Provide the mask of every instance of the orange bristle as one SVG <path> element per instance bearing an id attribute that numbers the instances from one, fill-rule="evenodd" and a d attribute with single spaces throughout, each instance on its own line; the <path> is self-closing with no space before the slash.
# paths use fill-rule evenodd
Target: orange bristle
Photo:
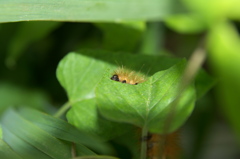
<path id="1" fill-rule="evenodd" d="M 134 71 L 126 69 L 122 67 L 121 67 L 114 71 L 113 77 L 112 75 L 111 79 L 122 83 L 132 84 L 130 85 L 136 85 L 145 81 L 145 77 Z"/>

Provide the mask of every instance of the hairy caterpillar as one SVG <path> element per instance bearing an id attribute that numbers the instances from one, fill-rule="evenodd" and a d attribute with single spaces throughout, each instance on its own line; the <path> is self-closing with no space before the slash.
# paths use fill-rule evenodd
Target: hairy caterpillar
<path id="1" fill-rule="evenodd" d="M 112 80 L 117 81 L 123 83 L 131 84 L 132 85 L 136 85 L 145 81 L 147 79 L 143 76 L 140 76 L 137 72 L 125 69 L 122 67 L 121 67 L 114 71 L 114 72 L 113 76 L 111 78 Z"/>
<path id="2" fill-rule="evenodd" d="M 178 131 L 173 133 L 165 135 L 148 133 L 148 135 L 143 138 L 141 142 L 147 142 L 147 159 L 177 159 L 180 151 L 179 141 L 178 137 L 179 135 Z M 146 81 L 146 77 L 142 76 L 138 73 L 134 71 L 123 68 L 125 67 L 121 67 L 117 69 L 116 69 L 110 79 L 119 82 L 134 85 L 136 85 L 145 81 Z"/>

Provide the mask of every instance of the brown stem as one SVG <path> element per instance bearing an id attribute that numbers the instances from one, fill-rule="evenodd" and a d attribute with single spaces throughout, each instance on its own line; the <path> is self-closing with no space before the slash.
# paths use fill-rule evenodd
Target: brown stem
<path id="1" fill-rule="evenodd" d="M 74 143 L 72 143 L 71 152 L 72 158 L 73 158 L 77 156 L 76 151 L 76 144 Z"/>

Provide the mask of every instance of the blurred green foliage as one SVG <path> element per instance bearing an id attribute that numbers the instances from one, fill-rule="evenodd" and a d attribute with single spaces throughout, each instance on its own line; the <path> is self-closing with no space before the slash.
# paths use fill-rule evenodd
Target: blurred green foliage
<path id="1" fill-rule="evenodd" d="M 111 104 L 112 100 L 104 101 L 102 96 L 118 100 L 118 95 L 121 85 L 115 82 L 114 87 L 109 88 L 109 83 L 114 82 L 106 79 L 113 69 L 123 65 L 146 75 L 151 78 L 162 73 L 158 71 L 166 70 L 184 58 L 192 61 L 190 57 L 201 41 L 205 44 L 203 48 L 207 54 L 207 58 L 203 65 L 203 69 L 199 69 L 195 79 L 196 105 L 192 115 L 183 128 L 183 138 L 189 145 L 184 145 L 183 158 L 195 159 L 206 158 L 212 154 L 206 154 L 207 141 L 211 139 L 210 135 L 217 124 L 226 122 L 239 142 L 240 136 L 240 97 L 240 71 L 239 38 L 240 0 L 180 0 L 132 0 L 112 1 L 102 0 L 98 1 L 76 0 L 64 1 L 44 0 L 40 3 L 36 1 L 24 0 L 1 0 L 0 5 L 0 55 L 0 111 L 1 123 L 0 158 L 6 159 L 19 158 L 69 158 L 74 157 L 69 149 L 76 149 L 75 156 L 100 154 L 125 158 L 139 158 L 139 136 L 135 127 L 126 123 L 118 123 L 114 121 L 125 121 L 127 117 L 122 120 L 114 113 L 106 114 L 104 107 L 110 109 L 109 105 L 100 105 L 106 102 Z M 240 152 L 237 146 L 238 151 L 228 154 L 224 151 L 219 151 L 219 155 L 226 158 L 233 158 Z M 130 123 L 139 126 L 140 116 L 138 122 L 135 117 Z M 132 94 L 125 93 L 122 97 L 127 101 Z M 166 79 L 166 83 L 172 80 L 174 76 Z M 123 112 L 130 112 L 123 105 Z M 158 97 L 160 92 L 156 91 L 154 96 Z M 215 137 L 219 135 L 221 131 L 216 131 Z M 185 120 L 186 118 L 182 116 L 177 119 Z M 69 123 L 57 118 L 61 117 Z M 97 105 L 101 109 L 101 114 L 98 110 Z M 141 113 L 146 113 L 140 107 Z M 230 131 L 226 136 L 232 136 Z M 95 158 L 109 158 L 103 156 Z M 109 97 L 108 90 L 112 92 Z M 186 116 L 190 116 L 190 110 Z M 43 115 L 40 111 L 47 113 Z M 75 148 L 72 141 L 76 143 Z M 68 111 L 69 106 L 73 107 Z M 213 86 L 213 90 L 208 92 Z M 100 91 L 105 89 L 104 93 Z M 97 104 L 95 99 L 97 95 Z"/>

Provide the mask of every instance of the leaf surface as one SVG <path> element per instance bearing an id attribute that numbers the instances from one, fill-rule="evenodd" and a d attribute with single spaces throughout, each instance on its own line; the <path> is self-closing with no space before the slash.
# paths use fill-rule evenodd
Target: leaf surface
<path id="1" fill-rule="evenodd" d="M 98 86 L 96 90 L 96 98 L 99 109 L 103 116 L 109 119 L 114 121 L 130 123 L 142 127 L 147 126 L 150 131 L 154 132 L 163 133 L 167 123 L 169 125 L 167 132 L 171 132 L 177 129 L 183 123 L 193 110 L 195 99 L 195 89 L 192 85 L 184 90 L 183 92 L 179 92 L 179 88 L 181 83 L 182 77 L 185 67 L 185 62 L 181 62 L 166 70 L 157 73 L 150 77 L 144 82 L 137 85 L 133 85 L 125 84 L 108 79 L 112 76 L 108 71 Z M 172 116 L 168 123 L 168 116 Z"/>

